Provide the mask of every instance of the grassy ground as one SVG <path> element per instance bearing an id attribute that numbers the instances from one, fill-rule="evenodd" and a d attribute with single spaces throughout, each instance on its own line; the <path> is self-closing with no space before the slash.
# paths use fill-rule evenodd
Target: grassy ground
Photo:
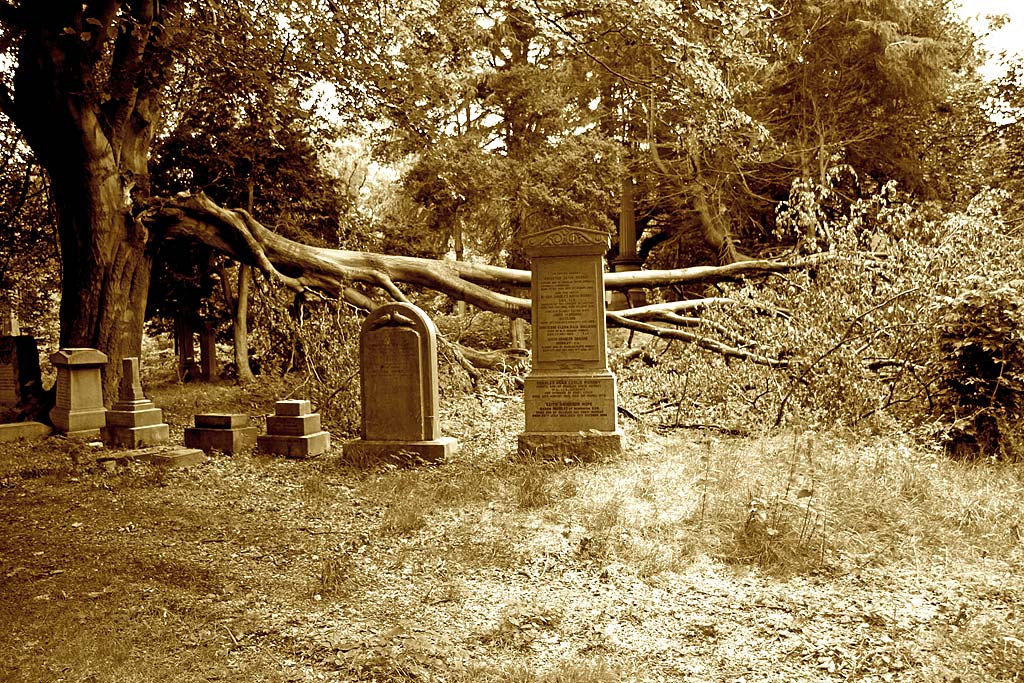
<path id="1" fill-rule="evenodd" d="M 701 431 L 660 430 L 628 420 L 629 450 L 614 461 L 574 466 L 513 460 L 516 436 L 522 429 L 522 405 L 518 398 L 493 395 L 444 402 L 443 429 L 460 440 L 461 450 L 453 462 L 430 469 L 359 471 L 344 466 L 339 444 L 317 461 L 290 461 L 253 454 L 214 457 L 198 467 L 170 471 L 136 463 L 110 472 L 95 463 L 102 450 L 56 438 L 37 444 L 4 444 L 0 459 L 0 681 L 500 681 L 504 682 L 703 681 L 1024 681 L 1024 468 L 1020 465 L 962 464 L 891 439 L 855 440 L 811 433 L 779 433 L 750 438 L 720 438 Z M 167 386 L 150 391 L 178 435 L 194 412 L 232 406 L 260 416 L 269 413 L 281 387 L 243 391 L 226 384 L 209 387 Z"/>

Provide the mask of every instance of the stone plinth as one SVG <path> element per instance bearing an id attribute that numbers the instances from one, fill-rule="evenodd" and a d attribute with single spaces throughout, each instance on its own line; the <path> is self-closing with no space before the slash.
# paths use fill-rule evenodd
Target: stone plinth
<path id="1" fill-rule="evenodd" d="M 106 410 L 104 406 L 101 370 L 107 363 L 107 355 L 95 349 L 83 348 L 64 348 L 51 355 L 50 360 L 57 370 L 56 391 L 56 404 L 49 415 L 55 428 L 71 438 L 97 438 L 106 423 Z"/>
<path id="2" fill-rule="evenodd" d="M 25 398 L 32 387 L 39 388 L 41 377 L 36 340 L 30 336 L 0 336 L 0 411 L 18 404 Z"/>
<path id="3" fill-rule="evenodd" d="M 397 303 L 383 306 L 371 313 L 363 323 L 360 340 L 360 359 L 362 410 L 361 439 L 344 444 L 343 451 L 349 462 L 367 465 L 382 462 L 405 464 L 442 461 L 458 450 L 455 438 L 441 436 L 438 413 L 437 357 L 436 332 L 432 322 L 421 310 L 411 304 Z"/>
<path id="4" fill-rule="evenodd" d="M 312 412 L 310 402 L 306 400 L 286 400 L 276 402 L 275 415 L 267 418 L 267 434 L 258 437 L 258 444 L 261 451 L 293 458 L 305 458 L 319 456 L 330 448 L 330 436 L 328 432 L 321 429 L 320 414 Z"/>
<path id="5" fill-rule="evenodd" d="M 146 462 L 161 467 L 174 468 L 198 465 L 206 461 L 207 457 L 201 449 L 193 448 L 186 448 L 165 445 L 120 452 L 114 456 L 99 458 L 96 462 L 108 469 L 113 469 L 130 461 L 137 461 Z"/>
<path id="6" fill-rule="evenodd" d="M 647 305 L 646 291 L 642 288 L 632 287 L 624 290 L 616 289 L 609 294 L 607 307 L 611 310 L 623 310 Z M 620 257 L 612 261 L 612 268 L 615 273 L 640 271 L 643 261 L 637 257 Z"/>
<path id="7" fill-rule="evenodd" d="M 140 361 L 135 357 L 122 359 L 122 374 L 118 400 L 106 414 L 106 423 L 101 433 L 104 443 L 109 447 L 139 448 L 161 444 L 169 440 L 169 425 L 163 422 L 162 410 L 157 407 L 145 397 L 141 385 Z"/>
<path id="8" fill-rule="evenodd" d="M 185 429 L 184 438 L 186 447 L 202 449 L 205 453 L 215 450 L 228 454 L 232 454 L 251 448 L 257 444 L 258 428 L 250 426 L 249 416 L 242 414 L 200 414 L 194 416 L 195 426 Z"/>
<path id="9" fill-rule="evenodd" d="M 4 424 L 0 424 L 0 443 L 16 441 L 20 440 L 33 441 L 44 439 L 51 434 L 53 430 L 50 426 L 37 422 L 29 421 L 31 422 L 23 422 Z"/>
<path id="10" fill-rule="evenodd" d="M 523 240 L 523 250 L 531 257 L 532 343 L 532 369 L 524 383 L 525 431 L 519 438 L 520 455 L 560 459 L 587 460 L 621 451 L 624 437 L 617 424 L 616 379 L 608 368 L 602 257 L 608 246 L 608 237 L 604 232 L 581 228 L 565 226 L 533 234 Z"/>

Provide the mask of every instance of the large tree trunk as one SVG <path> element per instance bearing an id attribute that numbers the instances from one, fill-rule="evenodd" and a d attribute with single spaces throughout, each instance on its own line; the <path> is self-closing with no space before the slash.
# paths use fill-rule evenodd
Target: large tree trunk
<path id="1" fill-rule="evenodd" d="M 246 384 L 255 380 L 249 360 L 248 347 L 248 314 L 251 286 L 251 266 L 243 263 L 239 265 L 237 277 L 237 295 L 232 290 L 227 270 L 223 265 L 220 269 L 221 282 L 226 305 L 232 314 L 232 332 L 234 359 L 237 371 L 237 383 Z"/>
<path id="2" fill-rule="evenodd" d="M 148 159 L 159 111 L 159 92 L 169 72 L 168 64 L 153 54 L 166 46 L 173 32 L 171 19 L 178 15 L 182 0 L 144 0 L 130 4 L 111 1 L 90 3 L 70 2 L 22 3 L 12 17 L 23 29 L 13 81 L 15 94 L 5 93 L 2 103 L 49 174 L 57 213 L 62 269 L 61 346 L 97 348 L 110 356 L 105 375 L 105 395 L 109 400 L 116 396 L 123 356 L 139 356 L 152 262 L 146 247 L 148 233 L 132 216 L 133 200 L 149 196 Z M 135 30 L 119 33 L 111 44 L 106 28 L 120 12 L 133 23 Z"/>
<path id="3" fill-rule="evenodd" d="M 63 275 L 60 313 L 61 325 L 60 344 L 64 347 L 88 347 L 100 349 L 110 357 L 105 376 L 105 394 L 108 399 L 115 396 L 119 384 L 120 358 L 141 355 L 141 343 L 152 261 L 146 250 L 146 233 L 137 230 L 122 200 L 124 192 L 110 152 L 89 157 L 82 166 L 55 164 L 49 167 L 57 208 Z"/>

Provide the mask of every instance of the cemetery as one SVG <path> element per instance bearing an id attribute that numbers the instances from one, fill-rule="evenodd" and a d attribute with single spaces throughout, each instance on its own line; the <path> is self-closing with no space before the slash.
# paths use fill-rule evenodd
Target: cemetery
<path id="1" fill-rule="evenodd" d="M 64 2 L 0 1 L 0 682 L 21 683 L 328 683 L 1021 683 L 1024 678 L 1024 61 L 1018 3 L 962 2 L 490 2 L 87 0 Z"/>
<path id="2" fill-rule="evenodd" d="M 966 480 L 961 465 L 936 452 L 923 458 L 882 435 L 860 446 L 870 466 L 852 467 L 830 437 L 797 431 L 752 436 L 708 427 L 689 434 L 675 405 L 643 409 L 637 400 L 651 384 L 647 363 L 603 322 L 616 311 L 605 289 L 607 234 L 566 225 L 533 235 L 523 245 L 532 262 L 528 363 L 473 370 L 453 358 L 449 341 L 472 314 L 431 317 L 413 303 L 388 303 L 331 331 L 348 383 L 311 391 L 310 374 L 260 378 L 248 384 L 218 377 L 217 347 L 207 344 L 199 364 L 180 341 L 147 339 L 144 356 L 123 358 L 113 398 L 102 386 L 109 359 L 95 348 L 60 348 L 40 363 L 35 338 L 23 335 L 0 337 L 0 378 L 9 417 L 52 376 L 53 408 L 43 420 L 0 424 L 0 498 L 5 535 L 0 554 L 10 590 L 0 601 L 0 615 L 23 603 L 54 632 L 73 668 L 118 671 L 139 651 L 186 658 L 202 646 L 204 671 L 215 677 L 259 678 L 269 669 L 290 680 L 507 680 L 516 669 L 563 671 L 570 681 L 672 680 L 783 667 L 807 682 L 830 670 L 878 677 L 914 669 L 929 677 L 956 670 L 956 653 L 923 658 L 939 618 L 984 604 L 1007 610 L 1019 597 L 1012 567 L 1024 544 L 992 532 L 1019 510 L 1020 490 L 1003 478 L 983 484 L 1010 488 L 978 511 L 970 490 L 993 475 L 977 469 Z M 972 516 L 953 543 L 928 542 L 913 553 L 957 553 L 957 580 L 890 573 L 907 555 L 893 547 L 879 555 L 895 528 L 874 518 L 900 509 L 892 524 L 935 534 L 951 515 Z M 95 627 L 75 634 L 74 615 L 99 607 L 101 629 L 127 629 L 129 636 L 99 651 Z M 31 671 L 39 659 L 30 642 L 13 639 L 6 671 Z M 956 643 L 972 652 L 994 622 L 980 613 Z M 1014 672 L 1017 644 L 1007 640 L 1007 650 L 986 660 L 987 671 Z M 50 494 L 76 501 L 73 507 L 36 505 L 30 518 L 19 506 Z M 147 672 L 180 678 L 192 664 L 147 664 Z M 486 317 L 461 336 L 502 334 Z M 894 503 L 910 490 L 928 505 Z M 139 590 L 160 600 L 153 608 L 136 602 Z M 121 623 L 120 613 L 132 613 L 144 630 Z M 301 614 L 304 628 L 283 614 Z M 732 660 L 715 660 L 726 647 Z"/>

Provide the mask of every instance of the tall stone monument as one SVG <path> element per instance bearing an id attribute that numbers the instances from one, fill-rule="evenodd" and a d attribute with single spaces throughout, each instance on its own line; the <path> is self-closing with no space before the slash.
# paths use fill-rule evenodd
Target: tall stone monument
<path id="1" fill-rule="evenodd" d="M 631 177 L 625 176 L 622 182 L 622 192 L 619 227 L 619 256 L 612 261 L 613 272 L 630 272 L 640 270 L 643 263 L 637 252 L 637 231 L 635 217 L 634 185 Z M 623 290 L 615 290 L 610 293 L 607 306 L 612 310 L 621 310 L 644 305 L 647 303 L 645 290 L 636 287 Z"/>
<path id="2" fill-rule="evenodd" d="M 420 309 L 410 304 L 394 303 L 379 307 L 367 317 L 362 326 L 360 340 L 360 356 L 362 411 L 361 439 L 344 443 L 343 452 L 349 461 L 362 465 L 389 462 L 404 464 L 442 461 L 457 450 L 457 442 L 454 438 L 441 436 L 438 412 L 438 375 L 436 331 L 432 322 Z"/>
<path id="3" fill-rule="evenodd" d="M 136 357 L 122 359 L 123 370 L 118 398 L 111 410 L 106 411 L 105 427 L 101 430 L 104 443 L 109 447 L 138 448 L 166 443 L 169 438 L 169 425 L 163 422 L 162 410 L 145 397 L 141 384 L 140 360 Z"/>
<path id="4" fill-rule="evenodd" d="M 624 436 L 617 423 L 616 380 L 607 365 L 607 351 L 603 278 L 603 256 L 608 248 L 608 236 L 602 231 L 570 226 L 562 226 L 528 235 L 522 242 L 524 252 L 531 257 L 532 336 L 532 370 L 524 381 L 525 431 L 519 436 L 518 448 L 520 455 L 575 460 L 587 460 L 622 451 Z"/>
<path id="5" fill-rule="evenodd" d="M 63 348 L 50 356 L 50 360 L 57 370 L 56 389 L 56 404 L 49 414 L 55 428 L 70 437 L 81 438 L 99 438 L 101 429 L 106 425 L 106 411 L 104 404 L 101 371 L 108 361 L 106 354 L 92 348 Z"/>

